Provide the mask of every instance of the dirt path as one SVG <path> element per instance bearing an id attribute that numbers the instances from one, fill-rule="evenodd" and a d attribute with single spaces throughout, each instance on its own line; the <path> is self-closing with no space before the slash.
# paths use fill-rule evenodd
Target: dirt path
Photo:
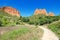
<path id="1" fill-rule="evenodd" d="M 52 31 L 48 29 L 43 27 L 44 26 L 39 26 L 40 28 L 44 30 L 44 34 L 43 35 L 42 40 L 59 40 L 59 39 Z"/>
<path id="2" fill-rule="evenodd" d="M 59 40 L 59 39 L 52 31 L 47 28 L 46 28 L 43 26 L 37 26 L 40 28 L 44 30 L 44 35 L 43 33 L 42 37 L 43 35 L 42 40 Z M 10 31 L 15 30 L 20 28 L 20 26 L 16 26 L 14 27 L 8 27 L 2 28 L 4 27 L 1 28 L 0 26 L 0 34 L 2 34 L 8 31 Z M 26 24 L 28 26 L 32 27 L 33 26 L 34 28 L 34 25 L 30 25 Z"/>
<path id="3" fill-rule="evenodd" d="M 41 40 L 59 40 L 59 38 L 54 34 L 56 33 L 54 33 L 50 30 L 47 28 L 44 27 L 46 26 L 37 26 L 45 31 L 44 32 L 42 39 L 41 37 Z M 30 26 L 34 26 L 36 25 L 31 25 L 27 24 L 26 25 Z"/>
<path id="4" fill-rule="evenodd" d="M 42 39 L 41 37 L 41 40 L 59 40 L 59 38 L 54 34 L 56 33 L 54 33 L 50 30 L 47 28 L 44 27 L 46 26 L 37 26 L 45 31 L 44 32 Z M 35 26 L 33 25 L 25 24 L 29 26 Z"/>

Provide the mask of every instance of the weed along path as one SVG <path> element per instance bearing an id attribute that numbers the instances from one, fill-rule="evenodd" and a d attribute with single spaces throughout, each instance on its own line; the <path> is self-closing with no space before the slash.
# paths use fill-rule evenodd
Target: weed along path
<path id="1" fill-rule="evenodd" d="M 38 27 L 44 30 L 44 34 L 43 35 L 42 40 L 59 40 L 59 38 L 50 30 L 42 26 L 40 26 Z"/>

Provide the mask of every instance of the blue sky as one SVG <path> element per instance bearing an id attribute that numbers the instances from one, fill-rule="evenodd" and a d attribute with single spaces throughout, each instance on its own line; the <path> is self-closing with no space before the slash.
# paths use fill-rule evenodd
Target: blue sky
<path id="1" fill-rule="evenodd" d="M 0 0 L 0 7 L 6 6 L 10 6 L 14 8 L 15 8 L 20 12 L 21 16 L 29 16 L 33 15 L 33 14 L 35 10 L 35 9 L 39 8 L 42 9 L 46 9 L 49 13 L 50 11 L 55 13 L 55 15 L 59 15 L 60 13 L 60 0 Z"/>

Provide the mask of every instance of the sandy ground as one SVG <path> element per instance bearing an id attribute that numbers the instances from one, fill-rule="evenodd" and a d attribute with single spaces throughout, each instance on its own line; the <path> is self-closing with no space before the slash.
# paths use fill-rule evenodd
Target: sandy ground
<path id="1" fill-rule="evenodd" d="M 42 40 L 59 40 L 59 38 L 50 30 L 42 26 L 40 26 L 38 27 L 44 30 L 44 34 L 43 35 Z"/>

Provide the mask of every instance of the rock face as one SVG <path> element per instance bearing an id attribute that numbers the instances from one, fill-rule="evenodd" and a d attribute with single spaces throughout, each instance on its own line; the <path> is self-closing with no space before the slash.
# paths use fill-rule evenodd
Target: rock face
<path id="1" fill-rule="evenodd" d="M 20 13 L 14 8 L 10 7 L 2 7 L 4 8 L 0 8 L 1 9 L 11 15 L 20 17 Z"/>
<path id="2" fill-rule="evenodd" d="M 34 13 L 34 15 L 42 15 L 40 14 L 44 15 L 49 16 L 54 16 L 54 13 L 50 12 L 49 15 L 46 10 L 47 9 L 36 9 Z"/>
<path id="3" fill-rule="evenodd" d="M 51 12 L 50 11 L 49 16 L 54 16 L 54 14 L 55 13 Z"/>
<path id="4" fill-rule="evenodd" d="M 47 15 L 47 13 L 45 9 L 36 9 L 34 13 L 34 15 L 42 14 Z"/>

